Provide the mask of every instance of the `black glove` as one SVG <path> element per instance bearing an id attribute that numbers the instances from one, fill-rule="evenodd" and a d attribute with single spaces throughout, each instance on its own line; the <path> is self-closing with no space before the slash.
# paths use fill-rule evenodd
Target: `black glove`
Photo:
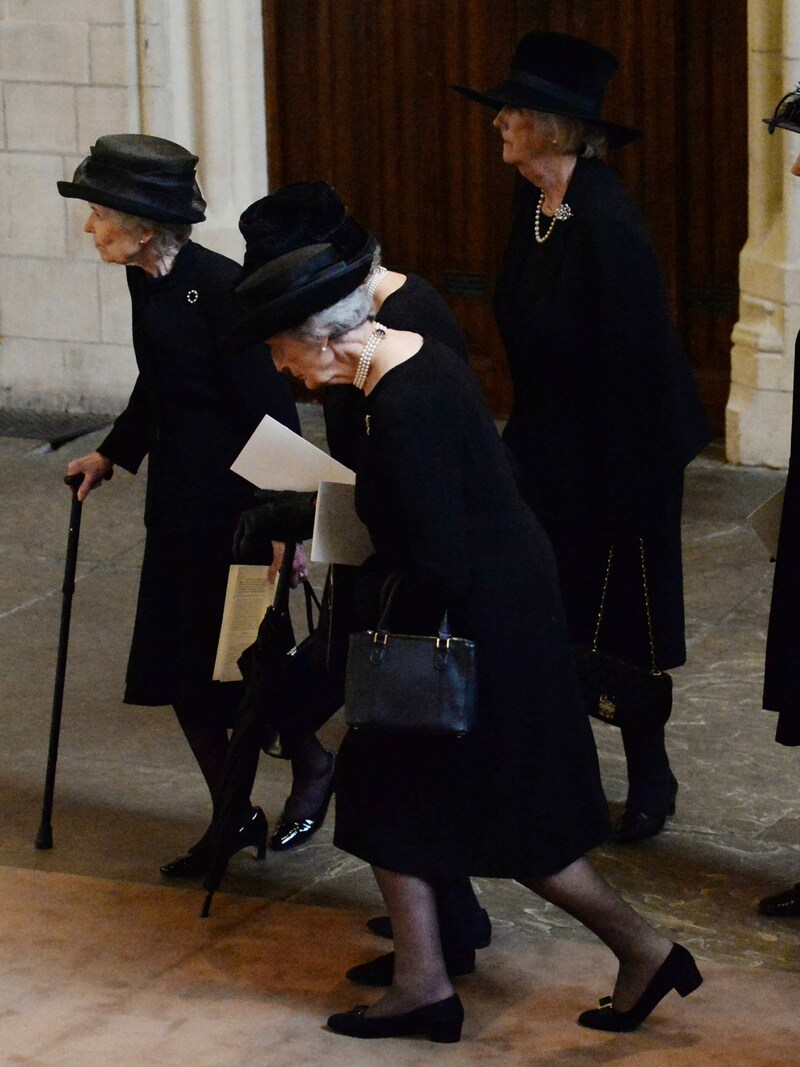
<path id="1" fill-rule="evenodd" d="M 271 564 L 273 555 L 271 542 L 301 542 L 312 535 L 317 492 L 258 490 L 254 495 L 255 505 L 242 513 L 233 540 L 233 558 L 235 562 L 249 564 Z"/>

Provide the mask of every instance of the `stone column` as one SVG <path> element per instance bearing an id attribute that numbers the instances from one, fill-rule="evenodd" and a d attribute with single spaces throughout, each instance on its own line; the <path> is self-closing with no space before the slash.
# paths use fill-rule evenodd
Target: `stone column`
<path id="1" fill-rule="evenodd" d="M 748 106 L 749 122 L 749 236 L 740 258 L 740 318 L 733 331 L 731 390 L 726 413 L 726 442 L 728 458 L 733 462 L 751 465 L 784 466 L 788 463 L 794 359 L 794 340 L 800 326 L 800 181 L 788 172 L 800 149 L 800 136 L 779 130 L 771 137 L 761 119 L 770 115 L 781 96 L 800 82 L 800 0 L 784 0 L 782 5 L 751 0 L 748 5 L 749 71 Z"/>
<path id="2" fill-rule="evenodd" d="M 143 87 L 143 129 L 147 132 L 164 132 L 154 127 L 166 120 L 165 110 L 170 109 L 171 136 L 200 155 L 199 175 L 201 187 L 209 205 L 207 221 L 198 228 L 197 237 L 206 245 L 240 260 L 243 249 L 237 226 L 240 213 L 252 200 L 267 193 L 266 126 L 264 92 L 262 11 L 258 0 L 170 0 L 163 8 L 165 48 L 162 77 L 150 80 L 161 82 L 160 86 Z M 140 55 L 146 52 L 140 40 Z"/>

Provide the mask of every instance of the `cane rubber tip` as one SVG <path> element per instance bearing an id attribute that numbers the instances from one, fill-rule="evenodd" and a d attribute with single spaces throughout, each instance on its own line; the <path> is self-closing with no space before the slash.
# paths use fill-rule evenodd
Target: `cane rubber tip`
<path id="1" fill-rule="evenodd" d="M 51 849 L 53 845 L 52 828 L 49 826 L 39 828 L 35 842 L 35 846 L 37 850 L 44 850 Z"/>

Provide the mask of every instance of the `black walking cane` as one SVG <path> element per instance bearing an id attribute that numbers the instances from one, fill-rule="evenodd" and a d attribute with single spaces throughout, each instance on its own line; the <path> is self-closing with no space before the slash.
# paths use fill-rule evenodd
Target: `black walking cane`
<path id="1" fill-rule="evenodd" d="M 64 477 L 64 482 L 72 488 L 72 501 L 62 593 L 63 595 L 50 733 L 49 748 L 41 820 L 34 846 L 40 850 L 51 849 L 53 844 L 51 821 L 59 741 L 72 601 L 74 589 L 82 508 L 82 503 L 78 498 L 78 489 L 83 480 L 83 473 Z"/>

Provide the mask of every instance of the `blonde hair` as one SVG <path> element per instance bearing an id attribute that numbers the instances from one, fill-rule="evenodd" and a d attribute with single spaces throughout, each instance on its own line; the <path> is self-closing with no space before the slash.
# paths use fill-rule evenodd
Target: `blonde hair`
<path id="1" fill-rule="evenodd" d="M 607 135 L 597 128 L 585 123 L 578 119 L 549 113 L 539 112 L 543 127 L 556 143 L 558 151 L 565 155 L 576 155 L 585 158 L 605 158 L 608 147 Z"/>

